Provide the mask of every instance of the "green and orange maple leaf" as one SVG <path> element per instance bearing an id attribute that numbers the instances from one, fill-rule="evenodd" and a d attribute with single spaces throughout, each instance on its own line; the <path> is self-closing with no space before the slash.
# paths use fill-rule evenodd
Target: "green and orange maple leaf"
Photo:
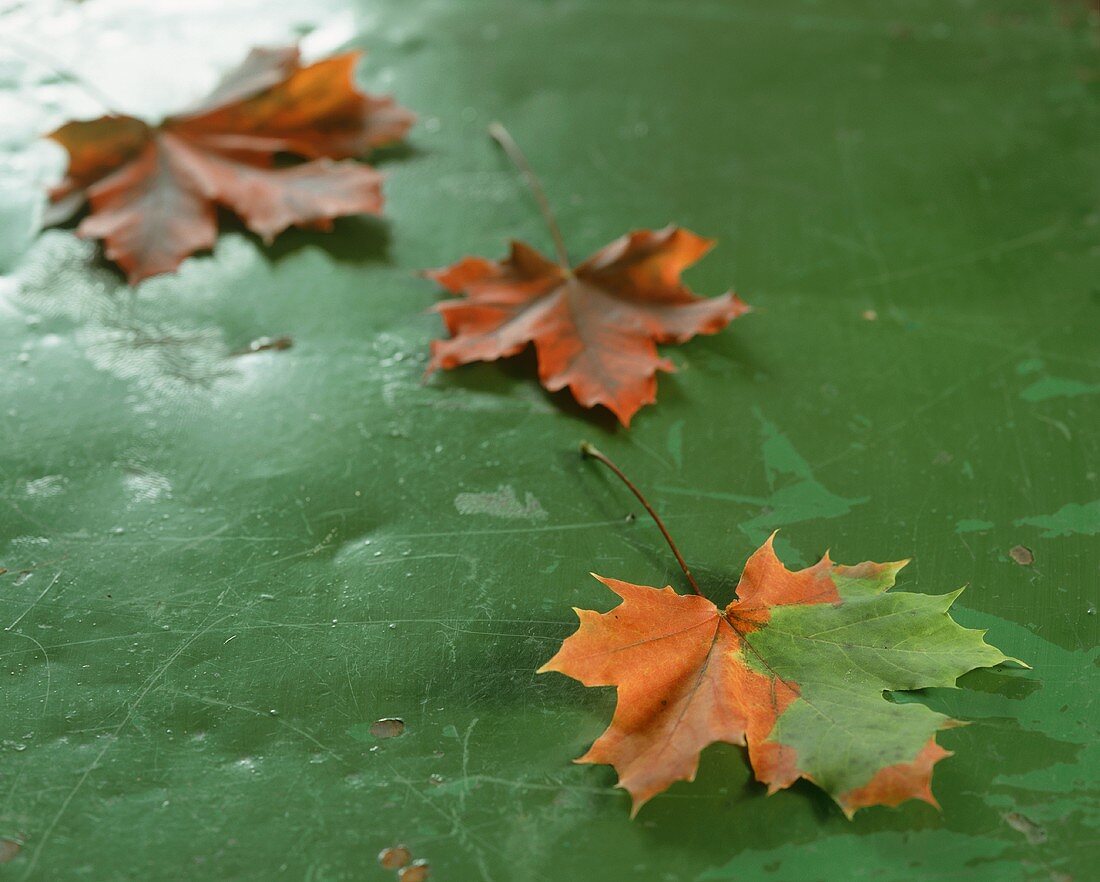
<path id="1" fill-rule="evenodd" d="M 579 628 L 540 671 L 557 671 L 590 686 L 617 686 L 618 702 L 611 725 L 577 762 L 612 764 L 633 801 L 633 812 L 677 780 L 694 780 L 701 750 L 716 741 L 745 745 L 756 777 L 772 794 L 804 777 L 828 793 L 850 818 L 860 808 L 919 799 L 937 806 L 931 788 L 933 766 L 951 753 L 936 743 L 936 732 L 959 723 L 918 703 L 897 703 L 885 697 L 891 691 L 954 686 L 957 678 L 972 669 L 1013 661 L 983 640 L 984 632 L 960 627 L 947 612 L 962 590 L 939 596 L 889 591 L 905 561 L 842 566 L 825 557 L 814 566 L 793 573 L 777 558 L 771 538 L 749 558 L 738 584 L 737 598 L 722 611 L 706 598 L 596 576 L 623 602 L 605 614 L 578 609 Z"/>
<path id="2" fill-rule="evenodd" d="M 251 230 L 267 241 L 291 225 L 328 230 L 337 216 L 382 212 L 381 174 L 355 159 L 373 148 L 402 138 L 415 117 L 388 98 L 365 95 L 355 87 L 353 75 L 359 52 L 344 53 L 303 67 L 297 47 L 256 49 L 199 104 L 154 126 L 132 116 L 114 115 L 67 123 L 48 136 L 67 150 L 70 162 L 65 179 L 51 193 L 50 222 L 62 221 L 88 202 L 91 212 L 78 224 L 78 235 L 104 240 L 107 257 L 121 265 L 132 284 L 155 274 L 174 271 L 186 256 L 215 244 L 218 206 L 233 210 Z M 277 161 L 283 154 L 308 160 L 290 165 Z"/>

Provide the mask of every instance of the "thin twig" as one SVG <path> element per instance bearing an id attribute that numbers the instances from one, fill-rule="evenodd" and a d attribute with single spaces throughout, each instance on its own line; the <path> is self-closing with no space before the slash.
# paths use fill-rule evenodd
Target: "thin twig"
<path id="1" fill-rule="evenodd" d="M 536 201 L 553 238 L 559 264 L 567 273 L 572 274 L 567 251 L 561 231 L 541 183 L 521 149 L 506 128 L 500 122 L 492 122 L 488 128 L 489 134 L 505 152 L 511 161 L 522 174 Z"/>
<path id="2" fill-rule="evenodd" d="M 580 449 L 583 457 L 595 459 L 606 466 L 627 486 L 643 506 L 652 518 L 664 537 L 686 577 L 694 593 L 703 596 L 701 591 L 686 562 L 661 519 L 638 488 L 622 471 L 617 465 L 604 454 L 588 442 L 581 442 Z"/>

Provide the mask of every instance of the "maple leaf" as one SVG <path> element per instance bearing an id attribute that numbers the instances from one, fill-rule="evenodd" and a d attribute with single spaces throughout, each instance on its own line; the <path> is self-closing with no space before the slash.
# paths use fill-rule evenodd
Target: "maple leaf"
<path id="1" fill-rule="evenodd" d="M 656 343 L 683 343 L 697 334 L 714 334 L 750 308 L 732 292 L 713 298 L 700 298 L 680 282 L 680 274 L 715 244 L 687 230 L 671 226 L 659 231 L 639 230 L 615 240 L 574 269 L 552 261 L 522 242 L 512 242 L 510 257 L 500 262 L 473 257 L 427 274 L 451 294 L 466 294 L 464 299 L 436 304 L 452 339 L 433 341 L 428 372 L 516 355 L 533 342 L 537 355 L 540 383 L 552 392 L 567 388 L 584 408 L 603 404 L 627 427 L 639 408 L 656 400 L 656 371 L 674 371 L 672 363 L 658 356 Z"/>
<path id="2" fill-rule="evenodd" d="M 617 686 L 618 701 L 611 725 L 577 762 L 612 764 L 633 801 L 633 812 L 677 780 L 694 780 L 700 751 L 716 741 L 745 745 L 756 777 L 773 793 L 805 777 L 827 792 L 850 818 L 860 808 L 919 799 L 938 807 L 931 791 L 932 766 L 951 753 L 936 743 L 936 731 L 959 723 L 918 703 L 897 703 L 884 696 L 889 691 L 954 686 L 956 678 L 973 669 L 1014 661 L 983 641 L 984 632 L 960 627 L 947 612 L 962 590 L 941 596 L 889 591 L 905 561 L 842 566 L 825 557 L 814 566 L 793 573 L 780 562 L 773 549 L 772 536 L 749 558 L 736 589 L 737 599 L 720 611 L 709 599 L 595 576 L 623 601 L 607 613 L 576 609 L 580 627 L 540 671 L 558 671 L 588 686 Z"/>
<path id="3" fill-rule="evenodd" d="M 359 52 L 349 52 L 302 67 L 297 47 L 290 47 L 254 50 L 201 103 L 154 126 L 130 116 L 118 115 L 67 123 L 48 136 L 68 150 L 70 164 L 64 181 L 51 191 L 51 223 L 65 218 L 87 201 L 92 211 L 78 226 L 78 235 L 105 240 L 106 254 L 125 270 L 131 283 L 176 269 L 186 255 L 213 246 L 217 232 L 216 206 L 229 207 L 266 242 L 291 225 L 329 230 L 333 218 L 358 213 L 380 213 L 383 204 L 380 173 L 349 158 L 403 137 L 414 117 L 387 97 L 373 97 L 357 91 L 352 77 Z M 288 166 L 276 162 L 281 153 L 309 160 Z"/>

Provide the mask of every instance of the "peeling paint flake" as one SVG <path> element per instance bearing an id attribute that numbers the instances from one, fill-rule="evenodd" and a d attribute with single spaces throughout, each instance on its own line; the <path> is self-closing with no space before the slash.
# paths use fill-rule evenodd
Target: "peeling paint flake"
<path id="1" fill-rule="evenodd" d="M 1069 503 L 1051 515 L 1023 518 L 1014 522 L 1018 526 L 1032 526 L 1044 529 L 1043 538 L 1054 538 L 1073 534 L 1094 535 L 1100 533 L 1100 499 L 1084 504 Z"/>
<path id="2" fill-rule="evenodd" d="M 1020 395 L 1025 401 L 1038 402 L 1060 397 L 1075 397 L 1100 393 L 1100 384 L 1092 384 L 1073 379 L 1047 376 L 1040 379 L 1027 386 L 1021 391 Z"/>
<path id="3" fill-rule="evenodd" d="M 547 514 L 536 497 L 529 492 L 525 493 L 523 501 L 519 500 L 516 490 L 511 485 L 500 485 L 497 490 L 489 492 L 475 492 L 459 493 L 454 500 L 454 504 L 459 513 L 465 515 L 475 515 L 479 514 L 506 519 L 517 519 L 536 520 L 545 519 Z"/>

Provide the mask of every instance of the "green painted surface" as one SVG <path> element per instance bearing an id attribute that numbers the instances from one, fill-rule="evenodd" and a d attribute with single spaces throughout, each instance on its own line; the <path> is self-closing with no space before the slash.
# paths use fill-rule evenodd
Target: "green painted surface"
<path id="1" fill-rule="evenodd" d="M 385 880 L 378 849 L 406 841 L 442 881 L 598 880 L 1089 879 L 1097 830 L 1096 600 L 1099 395 L 1098 348 L 1097 24 L 1085 2 L 627 2 L 623 0 L 133 3 L 0 2 L 0 99 L 4 112 L 0 272 L 0 600 L 5 712 L 0 734 L 0 835 L 23 846 L 0 870 L 3 879 Z M 607 608 L 589 569 L 647 584 L 681 583 L 659 538 L 618 484 L 574 453 L 588 436 L 648 487 L 713 599 L 722 603 L 759 534 L 781 525 L 784 558 L 913 559 L 900 587 L 937 595 L 969 583 L 955 617 L 1035 669 L 982 671 L 919 700 L 976 723 L 942 736 L 956 753 L 935 775 L 942 815 L 924 804 L 864 811 L 851 823 L 809 786 L 765 798 L 736 747 L 708 749 L 696 783 L 676 785 L 632 821 L 610 769 L 570 764 L 607 723 L 615 696 L 534 671 L 573 627 L 572 606 Z M 35 46 L 62 58 L 128 109 L 156 117 L 198 95 L 251 44 L 308 32 L 315 48 L 368 47 L 361 80 L 421 112 L 411 149 L 388 158 L 389 224 L 347 220 L 330 236 L 292 231 L 268 250 L 233 228 L 179 273 L 130 290 L 66 229 L 35 235 L 38 190 L 59 159 L 33 137 L 69 116 L 101 109 L 31 58 Z M 538 389 L 528 363 L 477 366 L 420 384 L 436 292 L 413 272 L 470 253 L 502 255 L 509 235 L 549 245 L 528 195 L 483 134 L 491 119 L 504 120 L 539 168 L 578 259 L 630 227 L 680 223 L 721 243 L 688 277 L 705 294 L 735 287 L 757 310 L 723 334 L 668 351 L 679 368 L 628 434 Z M 293 349 L 236 356 L 253 338 L 291 334 Z M 376 741 L 369 724 L 396 715 L 407 722 L 402 737 Z M 1027 568 L 1006 554 L 1019 543 L 1035 552 Z"/>

